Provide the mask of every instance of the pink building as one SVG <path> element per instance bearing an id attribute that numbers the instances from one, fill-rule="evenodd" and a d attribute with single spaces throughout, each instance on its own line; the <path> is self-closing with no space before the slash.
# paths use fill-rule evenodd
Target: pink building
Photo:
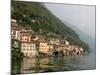
<path id="1" fill-rule="evenodd" d="M 21 33 L 20 31 L 20 40 L 23 42 L 30 42 L 31 40 L 31 34 L 27 33 L 29 32 L 22 31 Z"/>

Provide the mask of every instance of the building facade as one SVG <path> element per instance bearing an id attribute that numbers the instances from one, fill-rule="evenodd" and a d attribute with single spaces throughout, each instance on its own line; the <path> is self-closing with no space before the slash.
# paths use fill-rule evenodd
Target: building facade
<path id="1" fill-rule="evenodd" d="M 46 42 L 41 41 L 40 43 L 39 41 L 39 52 L 47 55 L 52 55 L 53 49 L 53 45 L 49 44 Z"/>
<path id="2" fill-rule="evenodd" d="M 37 56 L 38 54 L 38 52 L 36 48 L 36 44 L 33 42 L 22 42 L 21 45 L 21 51 L 24 55 L 24 56 L 28 57 Z"/>
<path id="3" fill-rule="evenodd" d="M 29 32 L 22 31 L 21 33 L 20 31 L 20 41 L 25 42 L 30 42 L 31 40 L 31 34 L 27 33 Z"/>
<path id="4" fill-rule="evenodd" d="M 20 40 L 20 34 L 21 30 L 18 28 L 12 28 L 11 33 L 11 38 L 13 39 Z"/>

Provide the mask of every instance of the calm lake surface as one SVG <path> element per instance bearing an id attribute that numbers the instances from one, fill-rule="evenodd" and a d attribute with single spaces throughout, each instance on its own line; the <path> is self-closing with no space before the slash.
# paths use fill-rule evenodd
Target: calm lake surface
<path id="1" fill-rule="evenodd" d="M 92 52 L 88 55 L 74 56 L 68 56 L 54 57 L 50 57 L 36 58 L 24 58 L 21 64 L 21 69 L 20 73 L 32 73 L 47 72 L 51 72 L 62 71 L 66 71 L 81 70 L 86 70 L 95 69 L 96 68 L 96 64 L 95 59 L 96 61 L 95 56 L 95 52 Z"/>

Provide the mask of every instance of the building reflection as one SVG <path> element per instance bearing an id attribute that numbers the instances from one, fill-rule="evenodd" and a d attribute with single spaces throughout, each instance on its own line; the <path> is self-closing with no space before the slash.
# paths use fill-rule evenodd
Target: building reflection
<path id="1" fill-rule="evenodd" d="M 69 56 L 71 57 L 48 57 L 36 58 L 38 57 L 34 58 L 24 58 L 22 63 L 21 64 L 21 73 L 32 73 L 47 72 L 62 71 L 66 71 L 64 70 L 68 71 L 66 70 L 71 70 L 73 65 L 70 64 L 76 64 L 76 66 L 79 62 L 80 64 L 80 58 L 73 56 Z"/>

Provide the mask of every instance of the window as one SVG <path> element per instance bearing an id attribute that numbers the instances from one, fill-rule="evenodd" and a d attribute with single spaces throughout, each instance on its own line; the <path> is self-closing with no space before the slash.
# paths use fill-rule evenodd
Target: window
<path id="1" fill-rule="evenodd" d="M 32 45 L 29 46 L 32 47 Z"/>
<path id="2" fill-rule="evenodd" d="M 26 53 L 24 53 L 24 56 L 26 56 Z"/>
<path id="3" fill-rule="evenodd" d="M 23 43 L 23 47 L 25 47 L 25 45 Z"/>
<path id="4" fill-rule="evenodd" d="M 29 54 L 26 53 L 25 55 L 27 56 Z"/>
<path id="5" fill-rule="evenodd" d="M 25 51 L 25 49 L 22 50 Z"/>
<path id="6" fill-rule="evenodd" d="M 28 49 L 28 44 L 27 47 Z"/>
<path id="7" fill-rule="evenodd" d="M 30 53 L 30 56 L 32 56 L 32 53 Z"/>
<path id="8" fill-rule="evenodd" d="M 33 46 L 34 48 L 34 45 Z"/>
<path id="9" fill-rule="evenodd" d="M 43 47 L 43 45 L 40 46 Z"/>

